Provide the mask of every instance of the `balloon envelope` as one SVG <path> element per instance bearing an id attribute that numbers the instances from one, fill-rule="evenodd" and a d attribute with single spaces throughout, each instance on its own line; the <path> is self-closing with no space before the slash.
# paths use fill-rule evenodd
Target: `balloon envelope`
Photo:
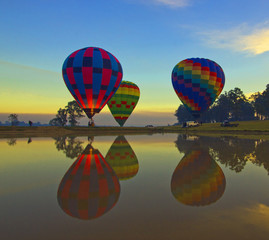
<path id="1" fill-rule="evenodd" d="M 133 111 L 139 99 L 140 95 L 140 91 L 137 85 L 131 82 L 127 81 L 122 81 L 119 88 L 118 89 L 112 98 L 108 101 L 108 106 L 114 118 L 119 124 L 121 126 L 123 126 L 126 121 Z"/>
<path id="2" fill-rule="evenodd" d="M 224 73 L 222 69 L 218 64 L 213 61 L 208 59 L 198 58 L 189 58 L 191 59 L 186 59 L 178 63 L 174 68 L 172 72 L 172 83 L 175 91 L 177 95 L 189 112 L 196 118 L 200 117 L 200 114 L 205 111 L 210 107 L 221 92 L 224 86 L 225 81 L 225 77 Z"/>
<path id="3" fill-rule="evenodd" d="M 70 216 L 85 220 L 99 217 L 107 212 L 112 208 L 113 208 L 118 200 L 120 192 L 120 187 L 118 179 L 112 168 L 108 164 L 100 153 L 89 144 L 84 151 L 73 164 L 64 176 L 59 186 L 57 196 L 58 202 L 61 208 Z"/>
<path id="4" fill-rule="evenodd" d="M 221 169 L 218 165 L 205 150 L 194 150 L 189 153 L 185 155 L 176 168 L 173 174 L 171 181 L 171 189 L 172 193 L 177 200 L 182 203 L 187 205 L 196 206 L 202 206 L 211 204 L 217 201 L 223 194 L 225 190 L 226 182 L 225 177 Z"/>
<path id="5" fill-rule="evenodd" d="M 120 62 L 110 53 L 100 48 L 94 47 L 88 47 L 76 51 L 67 57 L 63 64 L 62 71 L 63 78 L 67 87 L 79 105 L 84 111 L 90 119 L 95 113 L 99 113 L 116 91 L 121 83 L 122 77 L 122 68 Z"/>
<path id="6" fill-rule="evenodd" d="M 129 179 L 133 177 L 137 174 L 139 167 L 138 160 L 133 150 L 124 136 L 118 136 L 110 148 L 105 158 L 105 159 L 113 169 L 120 180 L 125 180 Z"/>

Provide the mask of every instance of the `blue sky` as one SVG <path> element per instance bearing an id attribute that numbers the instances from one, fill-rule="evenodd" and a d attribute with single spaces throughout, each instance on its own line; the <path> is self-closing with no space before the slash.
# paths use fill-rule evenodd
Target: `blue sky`
<path id="1" fill-rule="evenodd" d="M 103 1 L 79 0 L 75 1 L 65 0 L 36 0 L 12 1 L 0 0 L 0 28 L 1 32 L 0 45 L 0 79 L 2 90 L 0 94 L 1 105 L 0 113 L 56 113 L 59 107 L 63 107 L 72 97 L 66 88 L 61 76 L 62 63 L 69 54 L 78 49 L 89 46 L 101 47 L 115 55 L 121 63 L 123 68 L 123 79 L 134 82 L 141 88 L 141 98 L 132 118 L 135 123 L 135 113 L 152 112 L 171 115 L 171 123 L 176 122 L 173 113 L 180 103 L 173 89 L 171 82 L 171 71 L 178 62 L 188 57 L 199 57 L 208 58 L 217 62 L 224 70 L 226 77 L 224 92 L 239 86 L 246 94 L 263 90 L 268 83 L 269 63 L 269 1 L 265 0 L 248 1 L 228 0 L 224 1 L 202 0 L 124 0 Z M 145 123 L 150 122 L 145 114 Z M 109 111 L 104 109 L 104 114 Z"/>

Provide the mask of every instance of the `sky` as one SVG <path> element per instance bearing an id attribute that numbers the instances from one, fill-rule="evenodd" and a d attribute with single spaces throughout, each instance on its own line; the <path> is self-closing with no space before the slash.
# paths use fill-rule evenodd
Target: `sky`
<path id="1" fill-rule="evenodd" d="M 37 120 L 45 123 L 60 107 L 64 107 L 73 98 L 67 89 L 61 76 L 62 64 L 68 55 L 78 49 L 86 47 L 100 47 L 112 53 L 121 63 L 123 70 L 123 80 L 134 82 L 139 86 L 141 95 L 138 103 L 131 117 L 127 120 L 126 125 L 145 125 L 149 124 L 162 125 L 172 124 L 176 122 L 175 111 L 181 103 L 174 91 L 171 80 L 171 71 L 177 63 L 187 58 L 196 57 L 207 58 L 216 62 L 223 68 L 226 80 L 223 92 L 238 87 L 246 94 L 263 91 L 268 83 L 269 67 L 269 0 L 244 1 L 240 0 L 109 0 L 5 0 L 0 0 L 0 82 L 1 86 L 0 97 L 0 121 L 6 121 L 9 113 L 19 113 L 19 120 L 28 121 L 30 114 L 33 121 Z M 96 118 L 99 124 L 117 125 L 106 106 Z M 81 124 L 88 122 L 85 117 Z"/>

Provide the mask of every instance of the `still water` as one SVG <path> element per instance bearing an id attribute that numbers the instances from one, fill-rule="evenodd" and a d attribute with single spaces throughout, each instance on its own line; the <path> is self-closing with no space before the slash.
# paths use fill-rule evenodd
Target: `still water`
<path id="1" fill-rule="evenodd" d="M 239 139 L 234 137 L 202 137 L 171 134 L 155 134 L 151 135 L 106 136 L 66 138 L 27 138 L 0 139 L 1 158 L 0 163 L 0 227 L 1 239 L 118 239 L 254 239 L 269 239 L 269 142 L 264 140 Z"/>

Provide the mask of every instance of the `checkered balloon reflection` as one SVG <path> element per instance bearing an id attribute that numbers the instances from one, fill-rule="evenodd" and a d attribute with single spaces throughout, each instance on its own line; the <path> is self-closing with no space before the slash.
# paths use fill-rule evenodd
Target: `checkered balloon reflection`
<path id="1" fill-rule="evenodd" d="M 209 154 L 208 151 L 202 150 L 197 149 L 190 152 L 185 155 L 178 165 L 174 171 L 171 181 L 171 189 L 172 193 L 177 200 L 182 203 L 187 205 L 196 206 L 203 206 L 211 204 L 215 202 L 220 199 L 223 194 L 225 190 L 226 182 L 225 177 L 222 170 Z"/>
<path id="2" fill-rule="evenodd" d="M 57 196 L 59 205 L 65 213 L 73 217 L 86 220 L 100 217 L 114 207 L 118 200 L 120 193 L 120 185 L 117 177 L 114 171 L 104 159 L 98 150 L 94 149 L 91 145 L 88 145 L 83 152 L 72 165 L 64 176 L 59 186 Z"/>

